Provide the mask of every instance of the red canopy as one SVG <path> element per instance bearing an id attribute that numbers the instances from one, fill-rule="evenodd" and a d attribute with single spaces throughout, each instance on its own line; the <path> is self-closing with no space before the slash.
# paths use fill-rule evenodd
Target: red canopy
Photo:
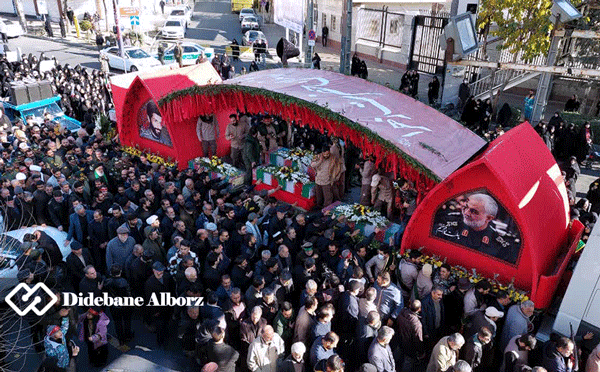
<path id="1" fill-rule="evenodd" d="M 468 160 L 484 146 L 486 142 L 478 136 L 454 120 L 432 108 L 410 97 L 375 83 L 362 79 L 328 71 L 310 69 L 291 68 L 265 70 L 224 81 L 224 84 L 237 85 L 264 89 L 274 92 L 278 92 L 316 104 L 340 115 L 368 129 L 394 145 L 411 158 L 429 170 L 439 179 L 445 179 Z"/>
<path id="2" fill-rule="evenodd" d="M 566 187 L 559 168 L 549 150 L 531 126 L 526 123 L 514 128 L 491 143 L 484 153 L 446 179 L 430 192 L 416 210 L 405 231 L 402 243 L 403 249 L 417 249 L 424 246 L 425 251 L 448 259 L 451 264 L 472 268 L 490 278 L 497 274 L 502 282 L 509 283 L 512 279 L 518 288 L 528 290 L 537 307 L 544 308 L 549 305 L 554 292 L 580 237 L 583 228 L 579 221 L 569 224 L 569 208 Z"/>

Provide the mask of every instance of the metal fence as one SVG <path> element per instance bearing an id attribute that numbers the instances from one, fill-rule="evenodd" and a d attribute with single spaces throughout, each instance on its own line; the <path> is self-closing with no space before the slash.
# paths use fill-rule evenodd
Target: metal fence
<path id="1" fill-rule="evenodd" d="M 445 54 L 440 45 L 439 40 L 444 28 L 448 23 L 448 14 L 436 14 L 434 15 L 419 15 L 414 18 L 409 67 L 418 71 L 431 74 L 443 75 L 446 64 L 445 61 Z"/>
<path id="2" fill-rule="evenodd" d="M 386 6 L 380 9 L 359 8 L 357 14 L 357 27 L 356 40 L 371 43 L 378 47 L 384 48 L 390 46 L 397 48 L 401 48 L 402 44 L 403 32 L 405 25 L 405 15 L 400 13 L 390 12 Z"/>

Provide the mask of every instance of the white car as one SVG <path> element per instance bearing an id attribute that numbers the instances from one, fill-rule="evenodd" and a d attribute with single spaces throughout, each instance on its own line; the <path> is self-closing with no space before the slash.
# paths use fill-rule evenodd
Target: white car
<path id="1" fill-rule="evenodd" d="M 118 47 L 111 47 L 102 50 L 99 54 L 107 56 L 108 62 L 110 68 L 122 70 L 126 72 L 131 72 L 149 69 L 161 65 L 161 63 L 155 58 L 142 49 L 135 47 L 129 47 L 124 49 L 124 59 L 120 56 Z"/>
<path id="2" fill-rule="evenodd" d="M 179 19 L 184 21 L 186 29 L 193 16 L 193 12 L 191 7 L 187 5 L 183 5 L 185 6 L 179 6 L 172 9 L 170 14 L 168 18 L 171 19 Z"/>
<path id="3" fill-rule="evenodd" d="M 268 50 L 268 41 L 266 37 L 262 31 L 250 30 L 245 33 L 242 38 L 242 45 L 249 46 L 253 45 L 256 40 L 265 40 L 266 45 Z"/>
<path id="4" fill-rule="evenodd" d="M 56 228 L 47 226 L 45 227 L 38 226 L 36 227 L 30 227 L 9 231 L 0 235 L 0 301 L 3 301 L 6 295 L 18 283 L 17 278 L 18 269 L 15 264 L 21 253 L 20 246 L 23 241 L 23 237 L 27 234 L 32 233 L 37 230 L 42 230 L 52 238 L 56 243 L 61 251 L 64 261 L 71 252 L 70 245 L 64 246 L 68 233 L 60 231 Z"/>
<path id="5" fill-rule="evenodd" d="M 257 18 L 253 16 L 247 16 L 242 20 L 241 25 L 242 33 L 245 33 L 246 31 L 253 30 L 259 30 L 260 26 Z"/>
<path id="6" fill-rule="evenodd" d="M 168 18 L 163 26 L 160 31 L 163 38 L 172 39 L 184 39 L 186 32 L 185 21 L 181 19 L 174 19 Z"/>
<path id="7" fill-rule="evenodd" d="M 242 21 L 244 17 L 251 16 L 257 17 L 255 12 L 254 9 L 250 8 L 244 8 L 240 10 L 239 17 L 239 19 L 240 23 Z"/>
<path id="8" fill-rule="evenodd" d="M 23 29 L 18 21 L 9 20 L 5 19 L 0 19 L 0 23 L 3 23 L 6 30 L 6 34 L 8 38 L 15 38 L 21 36 L 25 34 Z"/>
<path id="9" fill-rule="evenodd" d="M 194 43 L 188 42 L 183 42 L 182 44 L 183 54 L 182 59 L 183 65 L 191 65 L 195 64 L 201 52 L 204 52 L 204 56 L 208 61 L 212 61 L 215 53 L 213 48 L 206 48 L 200 45 Z M 164 59 L 164 63 L 167 64 L 175 63 L 174 52 L 175 44 L 165 50 Z"/>

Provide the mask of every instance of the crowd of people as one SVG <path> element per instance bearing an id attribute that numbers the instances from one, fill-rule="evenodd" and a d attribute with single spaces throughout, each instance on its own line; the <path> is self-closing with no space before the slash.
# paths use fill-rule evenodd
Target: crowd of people
<path id="1" fill-rule="evenodd" d="M 141 322 L 155 335 L 158 347 L 175 346 L 205 371 L 331 371 L 428 371 L 525 371 L 572 372 L 575 341 L 555 335 L 547 343 L 535 342 L 534 302 L 512 303 L 508 292 L 494 291 L 486 279 L 474 284 L 465 278 L 455 278 L 448 264 L 437 267 L 422 263 L 419 250 L 399 258 L 394 239 L 372 250 L 370 243 L 379 230 L 357 245 L 353 239 L 357 233 L 345 220 L 320 211 L 302 212 L 249 185 L 236 188 L 197 169 L 177 170 L 122 153 L 117 142 L 94 129 L 92 117 L 112 107 L 102 74 L 59 65 L 49 74 L 66 112 L 89 124 L 74 137 L 47 118 L 37 124 L 27 118 L 12 125 L 3 118 L 0 201 L 4 219 L 10 230 L 26 226 L 50 226 L 67 233 L 65 247 L 70 245 L 70 253 L 64 258 L 61 249 L 42 227 L 25 236 L 17 262 L 19 282 L 31 286 L 44 281 L 60 299 L 45 315 L 27 314 L 32 343 L 43 358 L 40 371 L 74 371 L 80 353 L 85 354 L 92 366 L 104 366 L 108 360 L 109 339 L 113 336 L 120 345 L 132 345 L 146 342 L 134 336 L 132 322 Z M 375 167 L 375 159 L 365 155 L 361 163 L 359 150 L 348 143 L 268 115 L 232 114 L 225 136 L 232 146 L 231 163 L 248 171 L 267 162 L 268 153 L 279 146 L 307 148 L 317 153 L 311 166 L 316 170 L 317 202 L 321 207 L 341 198 L 354 183 L 361 184 L 361 203 L 380 209 L 389 217 L 407 222 L 416 207 L 416 193 L 408 180 L 397 180 Z M 66 306 L 63 301 L 67 292 L 96 297 L 142 297 L 146 300 L 167 293 L 177 298 L 203 298 L 203 305 L 186 307 Z M 215 119 L 206 116 L 198 119 L 198 134 L 209 156 L 216 152 L 211 135 Z M 29 60 L 20 64 L 0 63 L 15 79 L 27 75 L 35 77 L 36 65 Z M 600 347 L 581 356 L 580 369 L 587 363 L 586 372 L 599 370 Z M 17 298 L 24 308 L 33 296 Z"/>
<path id="2" fill-rule="evenodd" d="M 11 83 L 27 80 L 37 82 L 44 80 L 50 81 L 53 95 L 61 95 L 60 105 L 66 115 L 78 120 L 87 131 L 89 135 L 93 134 L 96 118 L 101 114 L 107 115 L 109 110 L 113 108 L 110 90 L 107 84 L 107 73 L 97 70 L 89 70 L 78 65 L 74 66 L 58 64 L 54 57 L 50 59 L 42 53 L 39 58 L 31 54 L 23 57 L 22 61 L 9 63 L 4 55 L 0 55 L 0 69 L 2 73 L 0 77 L 1 90 L 0 96 L 4 101 L 10 97 Z M 36 123 L 40 124 L 47 122 L 45 126 L 38 126 L 39 129 L 53 130 L 50 117 L 32 117 L 30 118 L 20 118 L 29 125 Z M 53 67 L 49 69 L 41 69 L 41 61 L 53 61 Z M 4 126 L 4 130 L 10 128 Z"/>

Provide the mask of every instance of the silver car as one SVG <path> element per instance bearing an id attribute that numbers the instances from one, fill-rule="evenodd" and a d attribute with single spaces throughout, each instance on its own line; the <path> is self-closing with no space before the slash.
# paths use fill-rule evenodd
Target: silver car
<path id="1" fill-rule="evenodd" d="M 43 231 L 51 237 L 56 243 L 61 251 L 64 261 L 71 252 L 70 245 L 64 246 L 67 236 L 66 232 L 60 231 L 56 228 L 47 226 L 45 227 L 38 226 L 36 227 L 29 227 L 10 231 L 0 234 L 0 301 L 4 301 L 5 297 L 18 283 L 17 278 L 18 268 L 15 261 L 23 254 L 20 248 L 23 238 L 27 234 L 31 234 L 37 230 Z"/>

